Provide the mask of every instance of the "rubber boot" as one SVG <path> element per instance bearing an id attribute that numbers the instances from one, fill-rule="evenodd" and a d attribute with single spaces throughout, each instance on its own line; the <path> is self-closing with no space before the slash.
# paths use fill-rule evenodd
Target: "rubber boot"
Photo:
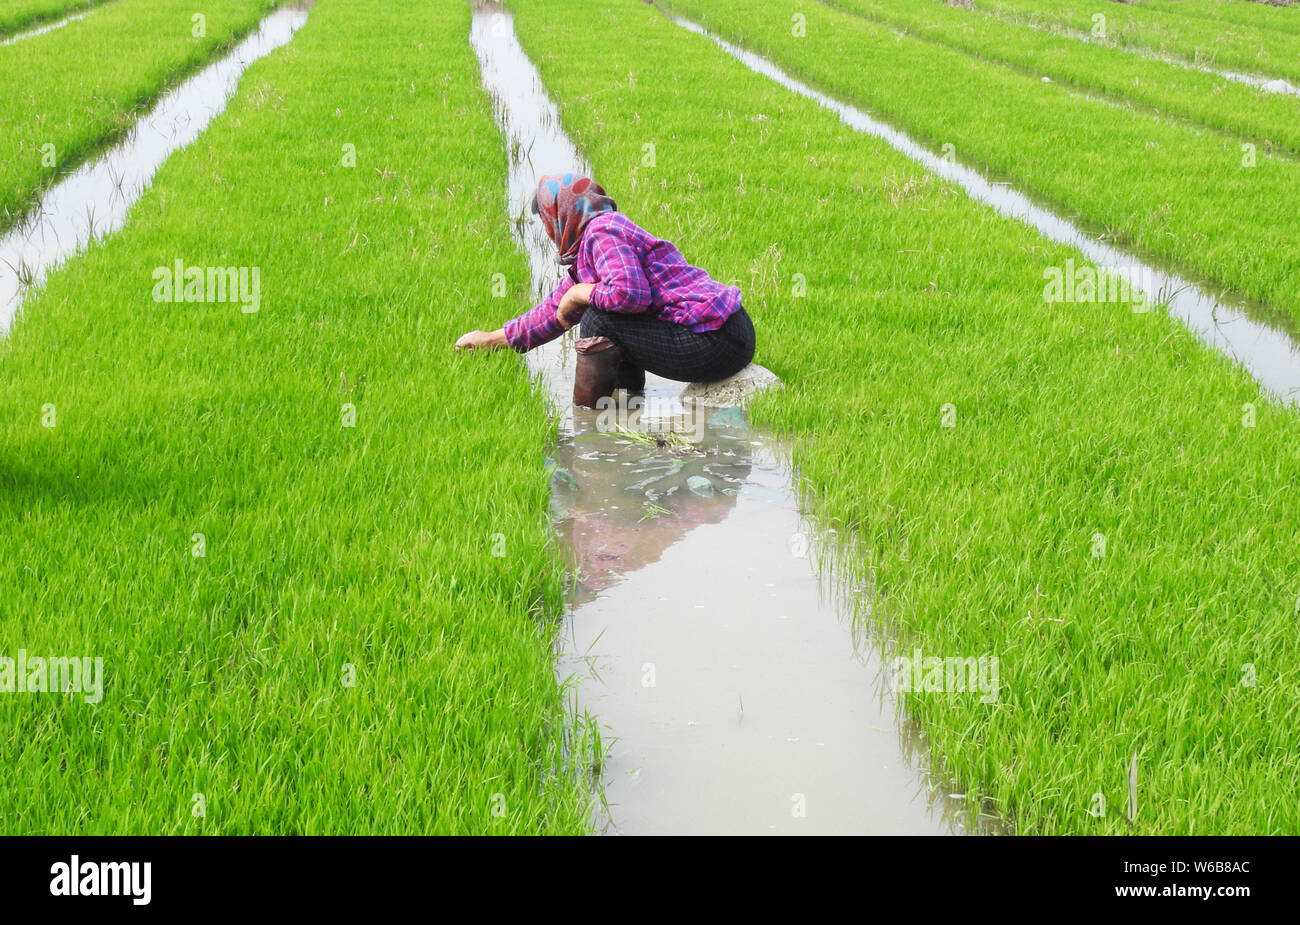
<path id="1" fill-rule="evenodd" d="M 616 387 L 626 390 L 629 395 L 644 395 L 646 371 L 636 366 L 629 361 L 623 360 L 619 366 Z"/>
<path id="2" fill-rule="evenodd" d="M 622 358 L 620 349 L 605 336 L 579 338 L 574 344 L 577 355 L 573 396 L 574 405 L 593 409 L 600 398 L 610 397 L 618 386 L 618 373 Z"/>

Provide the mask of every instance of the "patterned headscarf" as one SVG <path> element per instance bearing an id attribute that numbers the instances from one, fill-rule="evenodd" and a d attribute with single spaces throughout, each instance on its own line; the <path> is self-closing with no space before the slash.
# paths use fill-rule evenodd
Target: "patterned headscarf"
<path id="1" fill-rule="evenodd" d="M 583 231 L 592 218 L 601 213 L 618 210 L 616 203 L 606 195 L 602 187 L 587 177 L 571 173 L 560 175 L 545 175 L 540 179 L 536 196 L 535 207 L 549 236 L 556 245 L 559 253 L 559 262 L 570 265 L 576 261 Z"/>

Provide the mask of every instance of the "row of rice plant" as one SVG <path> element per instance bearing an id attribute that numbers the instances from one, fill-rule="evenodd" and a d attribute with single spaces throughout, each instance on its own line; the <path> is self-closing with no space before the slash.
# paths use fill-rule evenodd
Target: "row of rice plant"
<path id="1" fill-rule="evenodd" d="M 1294 0 L 1136 0 L 1135 5 L 1141 8 L 1181 14 L 1222 23 L 1235 23 L 1262 29 L 1277 30 L 1300 34 L 1300 10 L 1295 9 Z"/>
<path id="2" fill-rule="evenodd" d="M 0 0 L 0 37 L 20 32 L 47 22 L 54 21 L 86 10 L 99 5 L 108 0 Z"/>
<path id="3" fill-rule="evenodd" d="M 1214 17 L 1187 15 L 1184 11 L 1170 9 L 1170 4 L 1127 4 L 1073 0 L 972 0 L 973 9 L 1005 19 L 1024 21 L 1043 28 L 1068 31 L 1119 46 L 1174 56 L 1197 63 L 1300 81 L 1300 32 L 1290 25 L 1296 17 L 1295 10 L 1280 10 L 1266 23 L 1258 12 L 1249 18 L 1238 12 Z M 1246 18 L 1260 20 L 1248 24 Z"/>
<path id="4" fill-rule="evenodd" d="M 196 69 L 255 26 L 280 0 L 205 0 L 201 10 L 159 0 L 117 0 L 90 16 L 53 31 L 0 47 L 0 211 L 0 229 L 30 209 L 42 189 L 56 180 L 60 174 L 122 135 L 167 86 Z"/>
<path id="5" fill-rule="evenodd" d="M 552 546 L 545 458 L 555 427 L 516 354 L 464 357 L 450 348 L 459 333 L 528 291 L 527 267 L 510 240 L 502 199 L 506 158 L 467 38 L 470 12 L 464 3 L 392 4 L 381 0 L 321 0 L 290 44 L 248 68 L 235 100 L 196 143 L 169 158 L 123 230 L 68 264 L 27 305 L 0 358 L 0 655 L 102 658 L 102 696 L 10 692 L 0 698 L 6 772 L 0 788 L 0 829 L 13 833 L 527 833 L 583 831 L 586 787 L 569 773 L 581 754 L 567 736 L 550 645 L 563 577 Z M 236 270 L 226 290 L 210 288 L 221 268 Z"/>
<path id="6" fill-rule="evenodd" d="M 835 0 L 831 4 L 889 24 L 906 33 L 993 61 L 1007 63 L 1034 77 L 1069 83 L 1089 93 L 1101 92 L 1114 100 L 1235 134 L 1265 150 L 1280 150 L 1292 154 L 1300 153 L 1300 98 L 1288 94 L 1262 92 L 1254 86 L 1207 71 L 1135 54 L 1112 46 L 1081 43 L 1071 38 L 993 19 L 929 0 Z"/>

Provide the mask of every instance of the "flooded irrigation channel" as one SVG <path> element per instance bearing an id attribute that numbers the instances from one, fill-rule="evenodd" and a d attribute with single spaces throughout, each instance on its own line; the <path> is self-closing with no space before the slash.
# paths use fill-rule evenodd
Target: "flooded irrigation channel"
<path id="1" fill-rule="evenodd" d="M 1040 31 L 1077 41 L 1114 49 L 1189 70 L 1195 70 L 1251 86 L 1263 92 L 1300 96 L 1300 87 L 1282 78 L 1240 72 L 1215 68 L 1171 55 L 1163 54 L 1143 47 L 1098 39 L 1090 33 L 1059 24 L 1051 24 L 994 15 L 998 21 L 1015 26 L 1024 26 Z"/>
<path id="2" fill-rule="evenodd" d="M 92 241 L 115 232 L 124 226 L 129 210 L 146 189 L 157 170 L 171 153 L 195 140 L 230 101 L 245 70 L 253 62 L 286 44 L 305 22 L 314 0 L 281 7 L 264 18 L 256 31 L 218 59 L 164 94 L 147 115 L 141 118 L 118 144 L 60 179 L 25 217 L 0 237 L 0 335 L 9 330 L 26 292 L 40 285 L 53 268 L 85 248 Z"/>
<path id="3" fill-rule="evenodd" d="M 95 8 L 84 12 L 73 14 L 61 19 L 35 27 L 0 40 L 0 47 L 12 45 L 20 41 L 42 35 L 81 20 L 94 13 Z"/>
<path id="4" fill-rule="evenodd" d="M 1169 312 L 1208 345 L 1240 364 L 1270 393 L 1288 403 L 1300 402 L 1300 353 L 1289 322 L 1277 327 L 1256 318 L 1260 309 L 1211 292 L 1171 270 L 1137 258 L 1095 238 L 1076 223 L 1035 202 L 1012 186 L 994 181 L 974 169 L 929 150 L 902 131 L 853 106 L 836 99 L 796 79 L 768 59 L 722 39 L 696 23 L 665 12 L 679 27 L 708 38 L 751 70 L 837 114 L 849 127 L 880 139 L 941 178 L 959 185 L 971 198 L 991 206 L 1002 215 L 1029 224 L 1049 240 L 1074 247 L 1097 267 L 1116 272 L 1145 294 L 1150 302 L 1167 306 Z"/>
<path id="5" fill-rule="evenodd" d="M 610 834 L 691 833 L 960 833 L 970 824 L 966 801 L 924 770 L 922 754 L 895 709 L 877 649 L 853 618 L 852 593 L 833 593 L 815 566 L 818 532 L 801 511 L 786 453 L 770 436 L 750 427 L 741 408 L 704 408 L 680 401 L 681 384 L 648 375 L 645 398 L 593 412 L 571 405 L 573 354 L 566 338 L 528 354 L 534 373 L 552 395 L 560 425 L 553 471 L 553 513 L 560 544 L 576 572 L 558 655 L 558 673 L 576 698 L 576 712 L 597 723 L 605 753 L 600 775 L 604 795 L 593 829 Z M 536 71 L 516 39 L 511 16 L 496 4 L 475 3 L 471 39 L 510 152 L 508 207 L 517 239 L 532 264 L 534 291 L 540 299 L 559 279 L 553 248 L 537 220 L 524 220 L 540 174 L 589 170 L 566 136 Z"/>

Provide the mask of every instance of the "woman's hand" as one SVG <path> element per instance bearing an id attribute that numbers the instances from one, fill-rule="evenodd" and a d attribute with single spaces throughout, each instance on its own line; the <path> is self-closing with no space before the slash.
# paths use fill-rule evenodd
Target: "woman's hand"
<path id="1" fill-rule="evenodd" d="M 595 284 L 583 284 L 579 283 L 572 286 L 566 291 L 556 309 L 556 317 L 567 331 L 580 321 L 589 303 L 590 296 Z"/>
<path id="2" fill-rule="evenodd" d="M 504 333 L 504 329 L 498 329 L 492 332 L 472 331 L 460 336 L 455 345 L 455 350 L 476 349 L 490 350 L 509 346 Z"/>

